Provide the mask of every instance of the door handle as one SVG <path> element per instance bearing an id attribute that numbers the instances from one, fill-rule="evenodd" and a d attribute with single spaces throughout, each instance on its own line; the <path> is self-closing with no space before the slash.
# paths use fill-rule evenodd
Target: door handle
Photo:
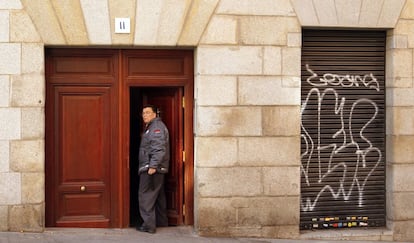
<path id="1" fill-rule="evenodd" d="M 84 192 L 85 190 L 86 192 L 86 187 L 85 186 L 81 186 L 80 189 L 80 191 Z"/>

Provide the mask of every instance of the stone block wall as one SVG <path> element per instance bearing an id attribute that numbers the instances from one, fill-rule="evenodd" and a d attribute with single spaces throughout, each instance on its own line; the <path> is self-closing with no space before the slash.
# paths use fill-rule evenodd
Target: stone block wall
<path id="1" fill-rule="evenodd" d="M 412 207 L 414 192 L 411 173 L 414 169 L 413 153 L 414 127 L 413 49 L 414 45 L 414 0 L 315 0 L 311 1 L 295 0 L 90 0 L 68 1 L 46 0 L 7 0 L 0 3 L 0 231 L 42 231 L 44 227 L 44 173 L 45 93 L 44 46 L 139 48 L 193 48 L 195 52 L 195 159 L 195 230 L 202 235 L 215 235 L 284 238 L 307 238 L 306 234 L 299 231 L 300 182 L 300 89 L 301 32 L 303 27 L 368 28 L 388 29 L 386 71 L 387 153 L 387 222 L 393 238 L 397 240 L 413 240 L 414 213 Z M 114 34 L 114 17 L 131 17 L 131 34 Z M 377 235 L 376 239 L 389 239 L 390 232 L 383 237 Z M 330 236 L 344 238 L 337 233 Z M 363 234 L 362 239 L 373 239 Z"/>
<path id="2" fill-rule="evenodd" d="M 414 33 L 408 29 L 414 29 L 414 1 L 407 1 L 395 28 L 390 32 L 387 51 L 387 81 L 389 81 L 387 87 L 387 156 L 387 199 L 388 209 L 387 214 L 389 225 L 393 230 L 395 240 L 413 240 L 414 234 L 411 229 L 414 225 L 414 216 L 411 209 L 414 198 L 414 190 L 412 178 L 409 173 L 414 173 L 414 161 L 412 156 L 414 136 L 414 98 L 413 74 L 414 66 Z"/>
<path id="3" fill-rule="evenodd" d="M 43 44 L 32 40 L 40 40 L 36 36 L 28 38 L 24 36 L 34 32 L 23 33 L 25 29 L 17 29 L 16 23 L 21 26 L 30 21 L 27 15 L 21 14 L 23 6 L 20 1 L 1 1 L 0 6 L 0 17 L 1 21 L 0 34 L 0 147 L 0 231 L 42 231 L 44 226 L 43 222 L 44 214 L 44 109 L 45 96 L 44 91 L 44 71 Z"/>

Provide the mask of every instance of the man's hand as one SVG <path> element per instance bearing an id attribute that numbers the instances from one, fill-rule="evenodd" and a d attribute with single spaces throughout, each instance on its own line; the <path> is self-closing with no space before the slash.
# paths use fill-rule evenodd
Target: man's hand
<path id="1" fill-rule="evenodd" d="M 156 173 L 156 169 L 154 168 L 149 168 L 148 170 L 148 174 L 151 175 L 155 174 Z"/>

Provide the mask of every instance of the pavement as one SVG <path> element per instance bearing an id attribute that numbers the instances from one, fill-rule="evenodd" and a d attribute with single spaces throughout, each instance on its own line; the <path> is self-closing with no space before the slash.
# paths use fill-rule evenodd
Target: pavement
<path id="1" fill-rule="evenodd" d="M 377 243 L 386 241 L 343 241 L 321 240 L 296 240 L 276 239 L 254 238 L 228 238 L 202 237 L 196 234 L 191 226 L 181 226 L 179 227 L 170 227 L 158 228 L 155 234 L 144 233 L 136 231 L 135 228 L 119 229 L 100 229 L 70 228 L 46 228 L 44 232 L 40 233 L 16 232 L 0 232 L 0 243 L 110 243 L 114 242 L 119 243 L 135 243 L 139 242 L 146 243 L 229 243 L 313 243 Z"/>

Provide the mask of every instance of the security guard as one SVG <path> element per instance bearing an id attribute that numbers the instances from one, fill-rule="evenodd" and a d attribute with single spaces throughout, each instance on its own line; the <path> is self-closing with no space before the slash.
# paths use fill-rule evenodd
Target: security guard
<path id="1" fill-rule="evenodd" d="M 143 223 L 141 226 L 137 226 L 137 230 L 142 232 L 155 233 L 157 226 L 167 226 L 168 222 L 166 204 L 166 198 L 164 188 L 164 178 L 169 168 L 170 151 L 169 144 L 169 133 L 167 128 L 159 116 L 157 118 L 157 108 L 152 105 L 145 105 L 142 112 L 143 120 L 146 125 L 144 133 L 142 134 L 139 152 L 139 190 L 138 194 L 139 198 L 139 208 Z"/>

